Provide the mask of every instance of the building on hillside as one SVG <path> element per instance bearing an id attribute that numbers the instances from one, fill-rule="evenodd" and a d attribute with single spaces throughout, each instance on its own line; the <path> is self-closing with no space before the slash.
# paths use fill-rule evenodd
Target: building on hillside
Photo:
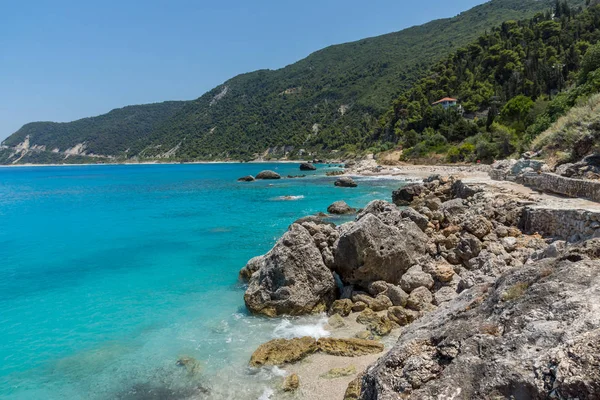
<path id="1" fill-rule="evenodd" d="M 439 105 L 441 105 L 444 109 L 448 109 L 450 107 L 458 106 L 457 105 L 457 99 L 447 97 L 442 99 L 441 99 L 431 104 L 434 106 Z"/>

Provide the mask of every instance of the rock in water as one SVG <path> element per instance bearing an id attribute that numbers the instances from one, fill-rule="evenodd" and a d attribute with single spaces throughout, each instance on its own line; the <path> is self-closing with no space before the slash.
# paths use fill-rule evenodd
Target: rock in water
<path id="1" fill-rule="evenodd" d="M 340 187 L 356 187 L 358 186 L 355 181 L 352 178 L 345 176 L 339 178 L 335 181 L 334 185 Z"/>
<path id="2" fill-rule="evenodd" d="M 324 263 L 322 255 L 313 238 L 305 227 L 293 223 L 290 228 L 270 251 L 259 260 L 254 259 L 253 264 L 261 265 L 260 269 L 251 275 L 249 285 L 244 297 L 247 308 L 253 313 L 266 315 L 271 317 L 279 315 L 300 315 L 326 311 L 335 299 L 336 287 L 333 275 Z"/>
<path id="3" fill-rule="evenodd" d="M 300 170 L 305 171 L 313 171 L 317 169 L 312 163 L 301 163 L 300 166 Z"/>
<path id="4" fill-rule="evenodd" d="M 299 388 L 299 378 L 297 374 L 293 373 L 285 378 L 283 384 L 283 391 L 289 392 L 294 391 Z"/>
<path id="5" fill-rule="evenodd" d="M 282 365 L 288 363 L 292 363 L 302 359 L 318 350 L 317 341 L 311 337 L 301 337 L 303 338 L 285 339 L 274 339 L 268 342 L 261 344 L 258 348 L 252 355 L 249 364 L 254 367 L 278 365 Z"/>
<path id="6" fill-rule="evenodd" d="M 346 214 L 352 214 L 356 212 L 356 209 L 353 208 L 349 206 L 346 202 L 342 201 L 337 201 L 333 203 L 327 208 L 327 212 L 331 214 L 343 215 Z"/>
<path id="7" fill-rule="evenodd" d="M 256 177 L 256 179 L 266 180 L 281 179 L 281 176 L 277 173 L 273 171 L 267 170 L 263 170 L 265 171 L 261 171 Z"/>
<path id="8" fill-rule="evenodd" d="M 247 175 L 249 176 L 245 176 L 238 179 L 239 182 L 250 182 L 255 181 L 255 178 L 251 175 Z"/>
<path id="9" fill-rule="evenodd" d="M 368 285 L 372 281 L 383 280 L 387 282 L 396 284 L 400 282 L 402 275 L 426 253 L 428 238 L 415 223 L 409 220 L 402 220 L 395 226 L 388 226 L 373 214 L 367 214 L 355 223 L 345 232 L 341 235 L 334 255 L 335 261 L 335 270 L 345 283 Z"/>

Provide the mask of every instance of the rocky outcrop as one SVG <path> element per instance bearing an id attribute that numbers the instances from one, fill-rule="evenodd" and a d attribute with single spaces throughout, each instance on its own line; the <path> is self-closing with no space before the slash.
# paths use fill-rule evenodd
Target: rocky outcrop
<path id="1" fill-rule="evenodd" d="M 248 175 L 248 176 L 241 177 L 236 181 L 243 182 L 250 182 L 255 181 L 255 179 L 252 175 Z"/>
<path id="2" fill-rule="evenodd" d="M 348 214 L 352 214 L 356 212 L 356 209 L 349 206 L 346 202 L 342 201 L 337 201 L 333 203 L 327 208 L 327 212 L 331 214 L 342 215 Z"/>
<path id="3" fill-rule="evenodd" d="M 356 187 L 358 186 L 356 182 L 350 177 L 346 176 L 341 176 L 343 177 L 338 178 L 334 183 L 335 186 L 342 187 Z"/>
<path id="4" fill-rule="evenodd" d="M 273 171 L 269 170 L 264 170 L 259 173 L 256 177 L 256 179 L 261 180 L 274 180 L 281 179 L 281 176 L 277 173 Z"/>
<path id="5" fill-rule="evenodd" d="M 312 163 L 301 163 L 299 169 L 303 171 L 313 171 L 317 169 Z"/>
<path id="6" fill-rule="evenodd" d="M 394 399 L 398 398 L 427 399 L 451 398 L 462 399 L 489 398 L 565 399 L 576 398 L 585 399 L 600 398 L 600 311 L 597 306 L 600 302 L 600 240 L 596 239 L 563 251 L 558 257 L 542 259 L 507 271 L 496 282 L 478 284 L 463 292 L 456 298 L 424 316 L 406 327 L 393 349 L 367 370 L 361 382 L 361 399 Z"/>
<path id="7" fill-rule="evenodd" d="M 285 315 L 298 315 L 326 311 L 335 299 L 336 287 L 332 273 L 325 264 L 321 252 L 309 230 L 303 225 L 293 224 L 269 253 L 257 259 L 252 259 L 246 269 L 250 271 L 258 267 L 256 271 L 252 274 L 244 298 L 247 307 L 251 312 L 268 316 Z M 315 237 L 320 231 L 319 226 L 313 223 L 306 223 L 307 227 L 315 229 Z M 326 246 L 327 237 L 323 236 L 323 240 Z"/>

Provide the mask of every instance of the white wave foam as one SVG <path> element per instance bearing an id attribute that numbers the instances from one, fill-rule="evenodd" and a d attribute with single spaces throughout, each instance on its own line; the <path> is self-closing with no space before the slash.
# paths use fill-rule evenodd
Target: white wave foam
<path id="1" fill-rule="evenodd" d="M 269 400 L 274 393 L 274 390 L 270 388 L 265 388 L 262 394 L 257 400 Z"/>
<path id="2" fill-rule="evenodd" d="M 275 328 L 272 335 L 277 338 L 283 338 L 288 339 L 309 336 L 318 339 L 322 337 L 327 337 L 332 334 L 324 328 L 327 322 L 327 318 L 321 318 L 316 324 L 303 324 L 295 325 L 287 319 L 282 320 Z"/>
<path id="3" fill-rule="evenodd" d="M 283 377 L 287 376 L 288 374 L 288 372 L 276 366 L 274 366 L 271 371 L 274 376 Z"/>
<path id="4" fill-rule="evenodd" d="M 289 196 L 279 196 L 272 199 L 274 201 L 294 201 L 304 199 L 304 197 L 303 195 L 291 196 L 287 195 Z"/>

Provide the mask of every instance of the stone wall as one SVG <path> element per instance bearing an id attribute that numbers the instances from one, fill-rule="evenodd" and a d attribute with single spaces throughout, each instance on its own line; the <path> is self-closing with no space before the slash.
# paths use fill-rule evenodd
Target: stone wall
<path id="1" fill-rule="evenodd" d="M 520 228 L 525 233 L 529 234 L 538 233 L 545 237 L 550 237 L 571 242 L 576 242 L 583 239 L 588 239 L 592 237 L 600 237 L 600 212 L 593 212 L 584 210 L 572 209 L 552 209 L 546 208 L 526 207 L 523 211 Z"/>
<path id="2" fill-rule="evenodd" d="M 554 193 L 571 197 L 587 198 L 587 199 L 600 202 L 600 181 L 567 178 L 562 176 L 551 173 L 528 173 L 520 177 L 523 184 L 538 190 Z"/>

